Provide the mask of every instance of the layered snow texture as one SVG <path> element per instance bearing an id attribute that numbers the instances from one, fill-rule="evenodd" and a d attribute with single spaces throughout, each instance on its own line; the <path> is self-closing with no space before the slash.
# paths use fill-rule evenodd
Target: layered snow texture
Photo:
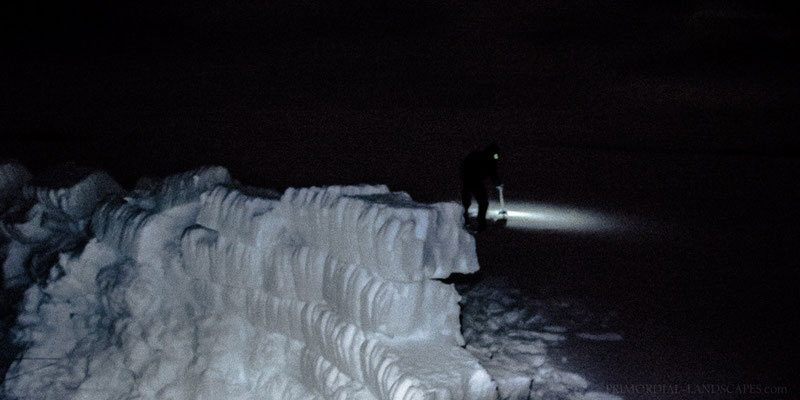
<path id="1" fill-rule="evenodd" d="M 8 257 L 3 270 L 18 274 L 29 265 L 29 255 L 48 242 L 56 248 L 58 257 L 45 282 L 27 289 L 15 335 L 27 347 L 5 376 L 4 394 L 11 398 L 64 399 L 116 399 L 139 398 L 199 399 L 495 399 L 496 384 L 465 345 L 460 329 L 458 295 L 453 286 L 437 280 L 453 273 L 472 273 L 478 268 L 473 239 L 461 227 L 461 208 L 452 202 L 425 205 L 413 202 L 407 194 L 390 192 L 384 185 L 291 189 L 278 196 L 237 186 L 224 168 L 206 168 L 158 181 L 145 181 L 127 195 L 106 174 L 88 174 L 67 188 L 24 186 L 24 196 L 35 204 L 22 222 L 9 226 L 6 233 L 28 255 Z M 3 187 L 21 188 L 25 172 L 9 172 Z M 70 234 L 77 239 L 61 246 Z"/>

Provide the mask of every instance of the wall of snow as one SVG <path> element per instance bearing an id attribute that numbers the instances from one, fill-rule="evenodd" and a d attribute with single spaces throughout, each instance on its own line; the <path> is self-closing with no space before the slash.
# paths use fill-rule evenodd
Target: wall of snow
<path id="1" fill-rule="evenodd" d="M 58 204 L 88 229 L 90 241 L 78 251 L 63 252 L 46 285 L 29 287 L 18 322 L 17 337 L 29 347 L 6 375 L 4 393 L 11 398 L 97 398 L 450 399 L 488 399 L 496 396 L 495 384 L 474 356 L 461 347 L 464 343 L 459 324 L 459 296 L 453 286 L 437 280 L 453 273 L 472 273 L 478 269 L 473 238 L 461 228 L 461 208 L 453 203 L 425 205 L 413 202 L 407 194 L 390 192 L 384 185 L 289 189 L 280 196 L 257 195 L 234 184 L 224 168 L 208 168 L 144 184 L 126 196 L 100 202 L 90 192 L 100 193 L 113 186 L 91 179 L 63 192 L 35 195 L 39 203 Z"/>

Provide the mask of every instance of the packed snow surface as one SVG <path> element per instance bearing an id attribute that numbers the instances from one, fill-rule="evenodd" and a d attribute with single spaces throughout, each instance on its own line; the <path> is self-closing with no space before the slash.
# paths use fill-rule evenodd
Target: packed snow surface
<path id="1" fill-rule="evenodd" d="M 3 202 L 3 283 L 6 288 L 28 286 L 14 333 L 25 349 L 6 373 L 2 392 L 9 398 L 64 399 L 466 399 L 521 398 L 538 393 L 555 393 L 578 399 L 588 386 L 582 377 L 553 368 L 543 343 L 564 340 L 558 326 L 536 332 L 519 329 L 504 337 L 489 338 L 497 324 L 525 327 L 527 311 L 511 310 L 501 296 L 476 289 L 464 300 L 452 285 L 439 280 L 454 273 L 469 274 L 478 270 L 474 238 L 463 229 L 462 210 L 456 203 L 419 204 L 404 193 L 390 191 L 384 186 L 341 186 L 288 189 L 282 194 L 237 185 L 223 167 L 206 168 L 158 180 L 142 180 L 135 190 L 126 193 L 105 173 L 81 171 L 68 177 L 27 184 L 31 175 L 17 164 L 0 166 Z M 459 301 L 471 300 L 472 307 L 487 317 L 464 317 L 467 340 L 462 336 Z M 497 340 L 516 343 L 497 353 Z"/>

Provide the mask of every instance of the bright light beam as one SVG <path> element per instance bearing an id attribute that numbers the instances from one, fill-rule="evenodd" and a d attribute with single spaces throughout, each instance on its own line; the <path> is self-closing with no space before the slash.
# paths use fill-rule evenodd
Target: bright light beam
<path id="1" fill-rule="evenodd" d="M 506 227 L 515 229 L 534 230 L 552 230 L 570 232 L 582 232 L 586 233 L 614 231 L 620 228 L 621 224 L 618 218 L 599 212 L 552 204 L 514 201 L 508 201 L 504 204 L 507 212 L 507 222 Z M 486 218 L 494 220 L 500 219 L 500 211 L 499 204 L 495 202 L 490 202 Z M 477 215 L 477 209 L 474 205 L 470 210 L 471 215 Z"/>

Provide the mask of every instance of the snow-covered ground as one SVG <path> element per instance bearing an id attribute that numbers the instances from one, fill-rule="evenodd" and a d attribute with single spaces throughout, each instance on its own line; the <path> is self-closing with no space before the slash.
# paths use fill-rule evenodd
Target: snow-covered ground
<path id="1" fill-rule="evenodd" d="M 561 300 L 531 298 L 499 278 L 455 285 L 440 279 L 478 271 L 474 239 L 462 227 L 460 207 L 453 203 L 420 204 L 381 185 L 294 189 L 281 193 L 238 185 L 223 167 L 207 168 L 157 180 L 144 180 L 128 193 L 103 172 L 68 171 L 38 180 L 17 164 L 2 167 L 3 232 L 3 283 L 7 292 L 26 288 L 12 334 L 22 349 L 4 376 L 3 393 L 10 398 L 78 399 L 127 398 L 259 398 L 414 399 L 516 399 L 539 398 L 588 399 L 617 398 L 601 391 L 568 363 L 563 351 L 565 341 L 587 343 L 625 340 L 620 333 L 576 322 L 570 305 Z"/>
<path id="2" fill-rule="evenodd" d="M 586 316 L 586 308 L 563 300 L 550 299 L 546 300 L 530 298 L 502 278 L 489 278 L 475 284 L 461 284 L 459 290 L 463 294 L 462 305 L 462 327 L 469 351 L 474 354 L 498 384 L 499 398 L 518 399 L 541 398 L 566 398 L 609 399 L 618 397 L 598 391 L 577 371 L 569 371 L 567 356 L 554 356 L 551 350 L 561 347 L 568 341 L 575 341 L 588 335 L 603 340 L 622 340 L 618 333 L 586 333 L 573 331 L 584 325 L 580 318 Z"/>

